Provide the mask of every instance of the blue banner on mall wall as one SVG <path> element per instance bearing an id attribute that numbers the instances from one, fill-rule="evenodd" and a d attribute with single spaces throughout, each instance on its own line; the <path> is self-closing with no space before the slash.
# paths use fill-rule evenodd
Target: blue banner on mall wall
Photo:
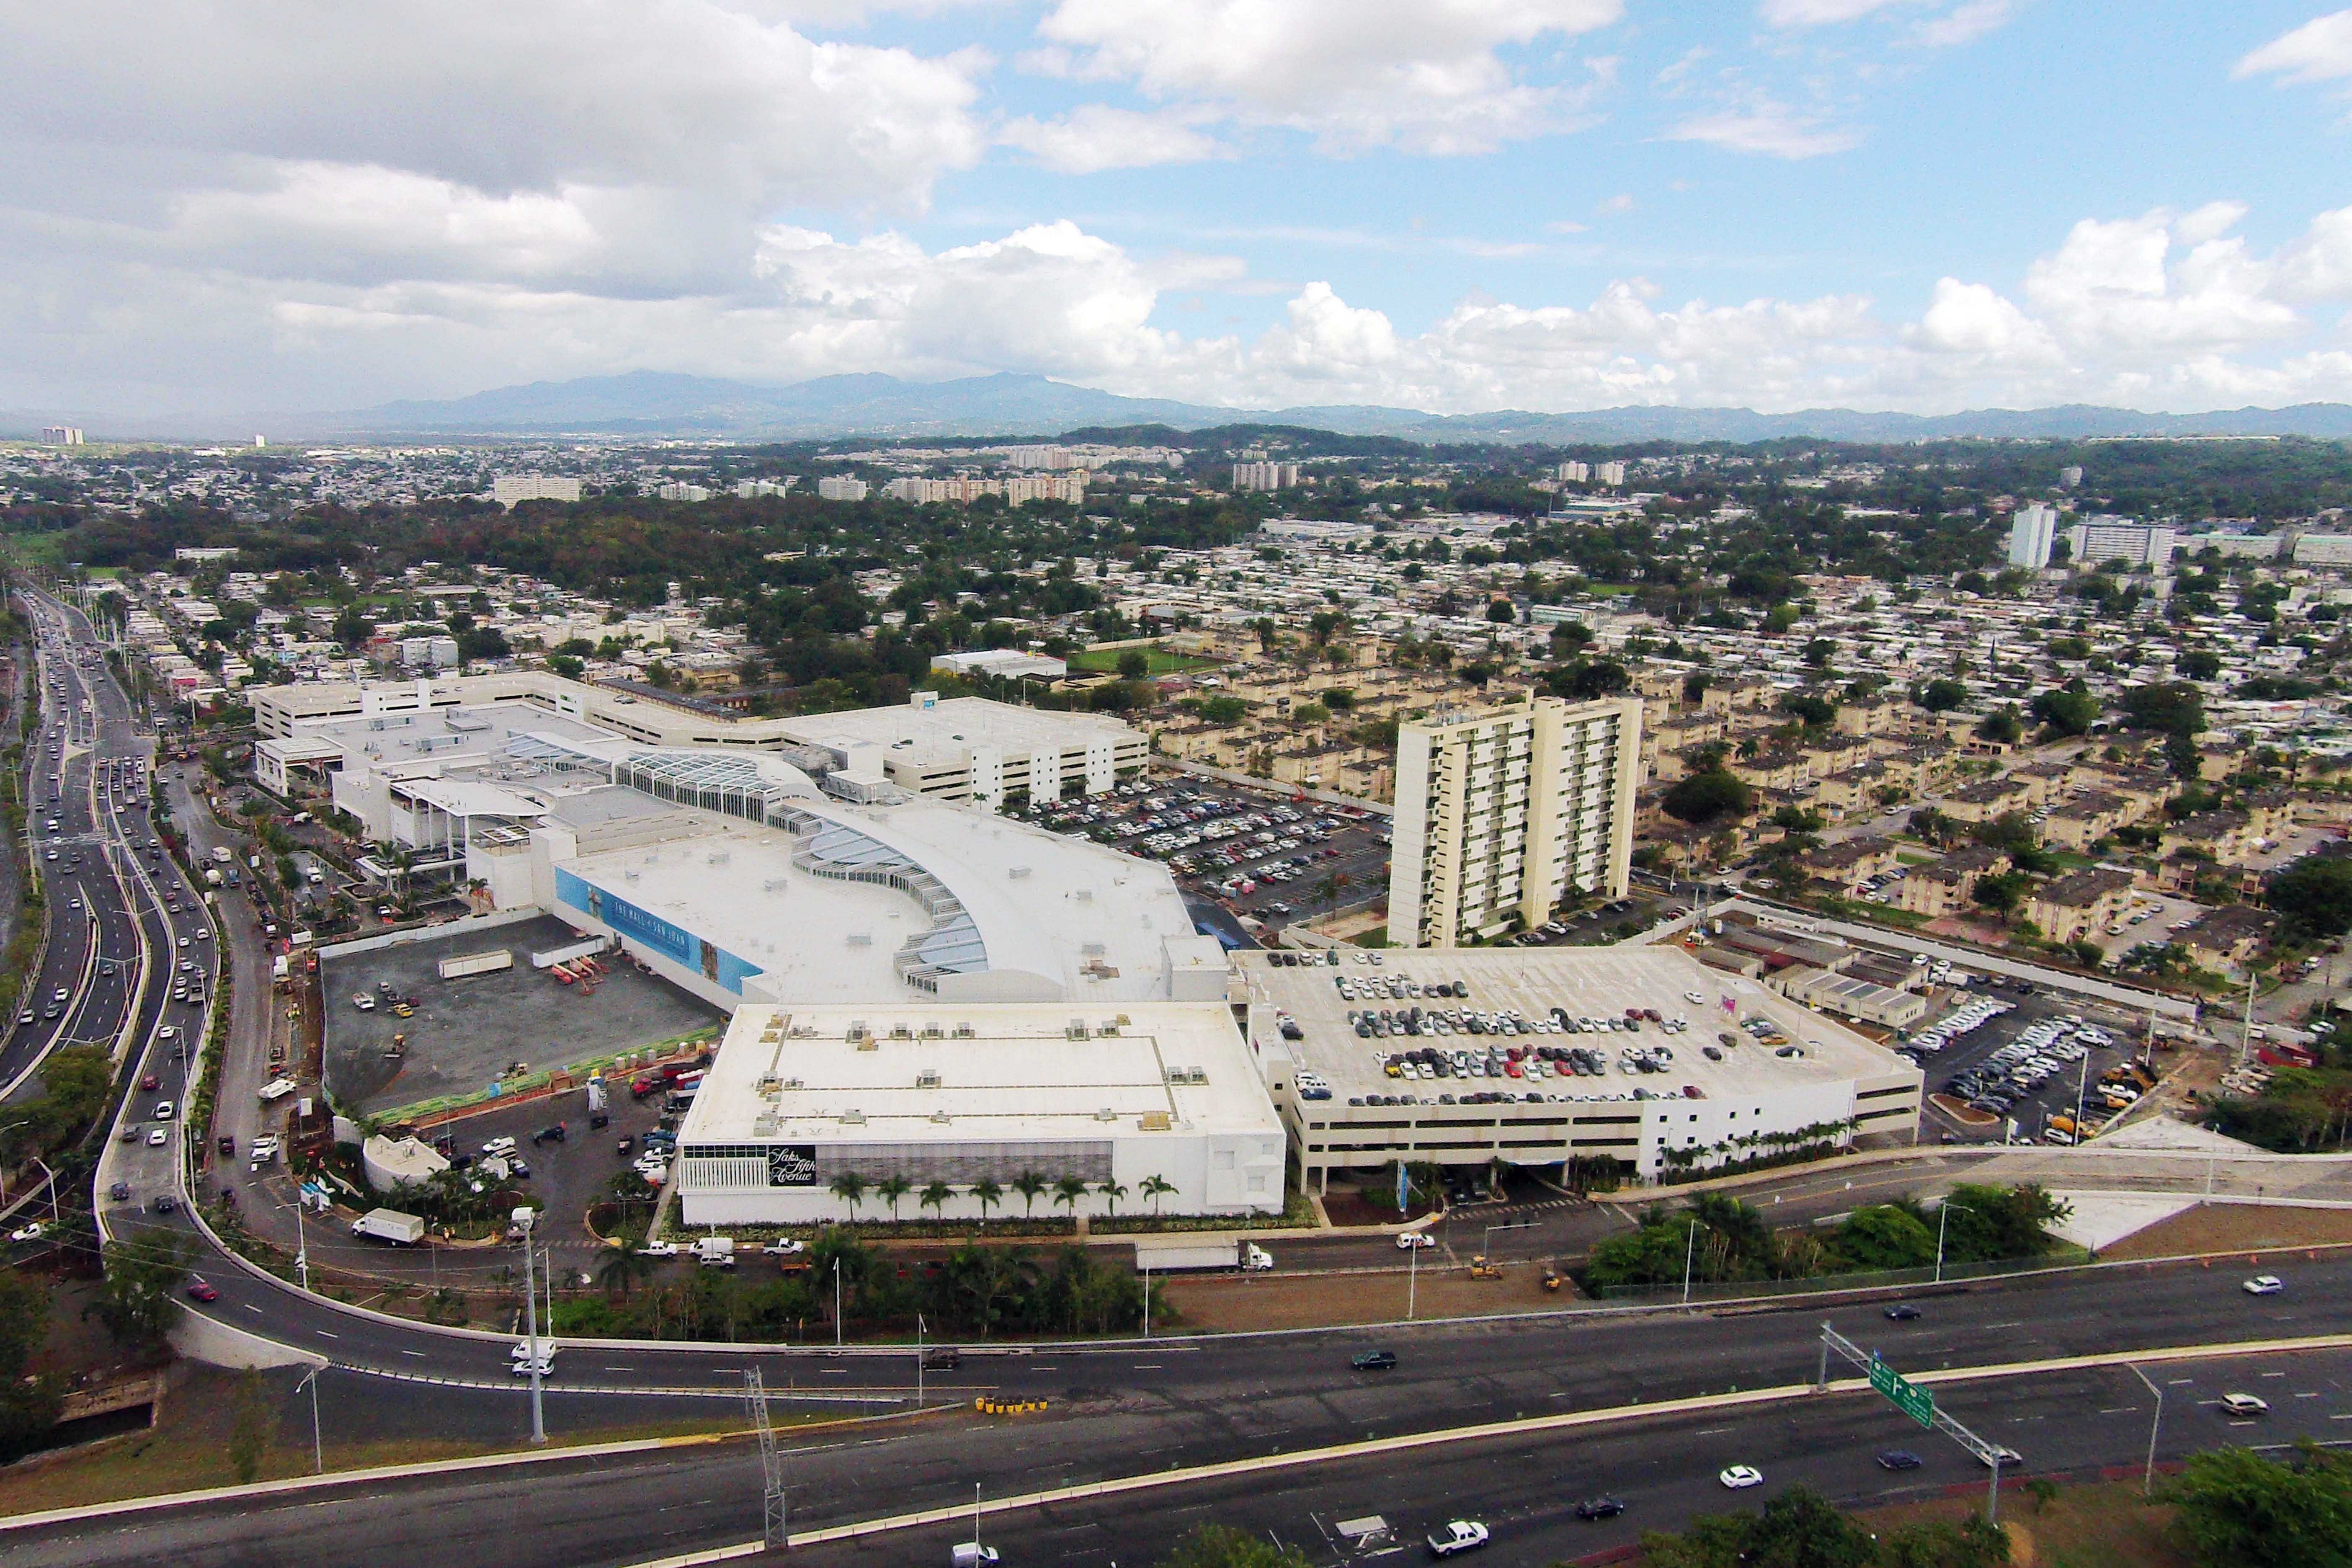
<path id="1" fill-rule="evenodd" d="M 611 929 L 632 944 L 668 959 L 735 994 L 741 994 L 742 980 L 763 971 L 688 931 L 560 868 L 555 869 L 557 901 Z"/>

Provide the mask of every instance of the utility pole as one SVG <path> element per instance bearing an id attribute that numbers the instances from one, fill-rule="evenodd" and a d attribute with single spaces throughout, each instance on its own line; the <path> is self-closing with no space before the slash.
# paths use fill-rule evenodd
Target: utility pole
<path id="1" fill-rule="evenodd" d="M 538 1303 L 534 1273 L 534 1250 L 532 1233 L 536 1211 L 529 1205 L 519 1205 L 512 1211 L 511 1219 L 523 1232 L 526 1273 L 527 1352 L 530 1377 L 532 1429 L 530 1440 L 534 1446 L 543 1446 L 547 1440 L 543 1422 L 541 1366 L 542 1357 L 537 1328 Z"/>
<path id="2" fill-rule="evenodd" d="M 2152 1382 L 2137 1363 L 2126 1363 L 2155 1398 L 2155 1414 L 2152 1423 L 2144 1472 L 2143 1495 L 2147 1497 L 2152 1494 L 2153 1468 L 2158 1447 L 2162 1412 L 2163 1389 Z"/>
<path id="3" fill-rule="evenodd" d="M 1691 1295 L 1693 1265 L 1695 1258 L 1696 1236 L 1700 1230 L 1709 1228 L 1693 1219 L 1686 1234 L 1686 1247 L 1685 1268 L 1683 1284 L 1682 1304 L 1687 1307 Z"/>
<path id="4" fill-rule="evenodd" d="M 918 1410 L 921 1410 L 924 1405 L 925 1322 L 922 1314 L 918 1313 Z"/>
<path id="5" fill-rule="evenodd" d="M 323 1475 L 323 1455 L 317 1387 L 317 1378 L 321 1367 L 313 1367 L 302 1381 L 309 1386 L 313 1421 L 314 1452 L 314 1474 Z"/>
<path id="6" fill-rule="evenodd" d="M 1939 1205 L 1938 1238 L 1935 1271 L 1935 1283 L 1940 1284 L 1942 1276 L 1945 1256 L 1945 1243 L 1949 1212 L 1956 1207 L 1962 1212 L 1974 1213 L 1972 1209 L 1946 1201 Z"/>
<path id="7" fill-rule="evenodd" d="M 1409 1251 L 1409 1282 L 1407 1321 L 1411 1322 L 1414 1319 L 1417 1299 L 1417 1259 L 1420 1247 L 1417 1242 Z"/>

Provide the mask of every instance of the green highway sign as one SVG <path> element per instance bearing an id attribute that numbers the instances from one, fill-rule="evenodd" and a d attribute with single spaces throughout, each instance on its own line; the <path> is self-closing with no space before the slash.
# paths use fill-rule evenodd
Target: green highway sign
<path id="1" fill-rule="evenodd" d="M 1874 1358 L 1869 1367 L 1868 1379 L 1871 1386 L 1923 1427 L 1932 1428 L 1934 1424 L 1934 1398 L 1932 1391 L 1911 1383 L 1884 1363 Z"/>

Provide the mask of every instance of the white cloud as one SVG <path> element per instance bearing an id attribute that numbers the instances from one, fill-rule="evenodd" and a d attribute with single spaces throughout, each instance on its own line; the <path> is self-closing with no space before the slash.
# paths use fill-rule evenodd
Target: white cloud
<path id="1" fill-rule="evenodd" d="M 1496 51 L 1551 36 L 1578 37 L 1619 20 L 1622 0 L 1058 0 L 1037 29 L 1049 47 L 1029 61 L 1035 68 L 1085 79 L 1125 81 L 1155 100 L 1212 107 L 1246 123 L 1292 128 L 1312 134 L 1326 152 L 1348 153 L 1386 144 L 1434 155 L 1485 152 L 1502 143 L 1569 129 L 1589 116 L 1591 85 L 1606 82 L 1612 67 L 1589 61 L 1591 84 L 1576 88 L 1524 81 Z"/>
<path id="2" fill-rule="evenodd" d="M 998 132 L 1000 142 L 1029 153 L 1048 169 L 1069 174 L 1089 174 L 1113 169 L 1197 162 L 1229 155 L 1230 150 L 1179 116 L 1166 113 L 1143 114 L 1099 104 L 1084 105 L 1057 120 L 1044 121 L 1026 117 L 1008 122 Z"/>
<path id="3" fill-rule="evenodd" d="M 1765 0 L 1759 14 L 1769 26 L 1786 28 L 1821 26 L 1852 21 L 1882 9 L 1896 0 Z"/>
<path id="4" fill-rule="evenodd" d="M 1990 287 L 1945 277 L 1937 282 L 1929 306 L 1906 340 L 1932 353 L 1975 355 L 1993 360 L 2027 360 L 2044 363 L 2055 356 L 2056 347 L 2046 329 Z"/>
<path id="5" fill-rule="evenodd" d="M 1771 100 L 1759 100 L 1752 105 L 1685 119 L 1665 131 L 1666 139 L 1704 142 L 1732 152 L 1802 161 L 1849 150 L 1863 141 L 1862 132 L 1828 124 L 1817 116 L 1802 113 Z"/>
<path id="6" fill-rule="evenodd" d="M 2238 61 L 2232 74 L 2238 79 L 2271 73 L 2290 83 L 2310 83 L 2352 77 L 2352 9 L 2319 16 L 2252 51 Z"/>
<path id="7" fill-rule="evenodd" d="M 2136 219 L 2078 222 L 2057 252 L 2036 261 L 2027 271 L 2025 292 L 2042 318 L 2075 352 L 2092 351 L 2122 363 L 2176 359 L 2184 352 L 2233 350 L 2281 338 L 2302 326 L 2293 306 L 2273 295 L 2276 264 L 2251 254 L 2242 239 L 2224 237 L 2245 210 L 2233 204 L 2216 204 L 2181 216 L 2161 209 Z M 2174 257 L 2176 243 L 2188 246 L 2185 255 Z"/>
<path id="8" fill-rule="evenodd" d="M 2013 0 L 1966 0 L 1948 13 L 1923 23 L 1916 33 L 1919 43 L 1935 47 L 1958 47 L 1996 30 L 2011 20 L 2014 11 Z"/>

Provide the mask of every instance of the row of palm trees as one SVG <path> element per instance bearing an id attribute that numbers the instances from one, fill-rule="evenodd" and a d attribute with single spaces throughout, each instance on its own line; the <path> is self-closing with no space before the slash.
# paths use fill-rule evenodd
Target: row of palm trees
<path id="1" fill-rule="evenodd" d="M 930 1208 L 940 1216 L 958 1189 L 936 1177 L 918 1190 L 908 1177 L 896 1173 L 870 1184 L 864 1176 L 851 1170 L 834 1176 L 828 1190 L 849 1205 L 852 1220 L 869 1194 L 888 1205 L 893 1222 L 898 1220 L 901 1202 L 912 1194 L 921 1208 Z M 1113 1177 L 1094 1184 L 1072 1174 L 1051 1180 L 1037 1172 L 1024 1170 L 1010 1183 L 1010 1190 L 1024 1201 L 1024 1218 L 1034 1217 L 1034 1203 L 1050 1194 L 1054 1203 L 1075 1214 L 1076 1206 L 1091 1193 L 1102 1196 L 1114 1217 L 1118 1203 L 1130 1196 L 1130 1187 Z M 980 1204 L 983 1224 L 992 1207 L 1005 1202 L 1006 1187 L 992 1178 L 983 1178 L 964 1189 Z M 1142 1179 L 1132 1191 L 1152 1203 L 1155 1218 L 1159 1215 L 1160 1200 L 1180 1189 L 1156 1173 Z"/>

